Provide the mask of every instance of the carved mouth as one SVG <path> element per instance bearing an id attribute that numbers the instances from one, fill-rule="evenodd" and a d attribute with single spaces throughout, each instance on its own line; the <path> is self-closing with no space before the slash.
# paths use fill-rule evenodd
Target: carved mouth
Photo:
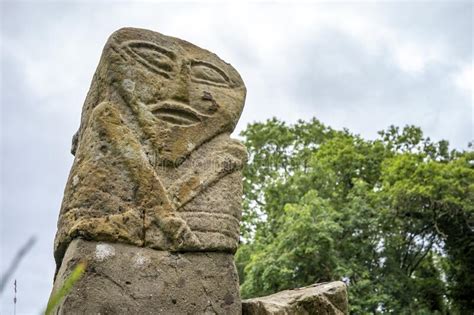
<path id="1" fill-rule="evenodd" d="M 156 107 L 152 109 L 153 114 L 159 119 L 168 123 L 184 126 L 188 126 L 196 124 L 202 121 L 199 114 L 184 104 L 172 103 L 167 102 L 167 103 L 157 105 Z"/>

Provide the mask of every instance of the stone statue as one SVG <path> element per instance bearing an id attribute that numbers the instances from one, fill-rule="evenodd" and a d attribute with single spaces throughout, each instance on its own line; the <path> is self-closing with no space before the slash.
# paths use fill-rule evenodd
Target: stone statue
<path id="1" fill-rule="evenodd" d="M 185 41 L 143 29 L 123 28 L 112 34 L 106 44 L 83 107 L 80 127 L 73 139 L 72 152 L 75 158 L 66 187 L 58 223 L 58 230 L 55 240 L 55 256 L 58 273 L 68 248 L 74 240 L 125 244 L 173 253 L 204 252 L 234 253 L 238 245 L 242 189 L 241 170 L 246 161 L 247 154 L 244 146 L 229 136 L 234 129 L 243 109 L 246 91 L 243 81 L 235 69 L 214 54 Z"/>

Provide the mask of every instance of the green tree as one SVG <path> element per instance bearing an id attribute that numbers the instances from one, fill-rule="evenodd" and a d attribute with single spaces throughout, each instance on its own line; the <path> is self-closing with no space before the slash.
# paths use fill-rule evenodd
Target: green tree
<path id="1" fill-rule="evenodd" d="M 434 142 L 424 136 L 419 128 L 408 126 L 402 129 L 392 126 L 381 132 L 377 140 L 365 140 L 347 130 L 335 131 L 315 119 L 308 122 L 300 121 L 292 126 L 273 118 L 264 123 L 253 123 L 242 133 L 250 155 L 249 164 L 244 173 L 244 213 L 242 229 L 243 241 L 235 258 L 241 280 L 241 292 L 244 297 L 261 296 L 281 290 L 323 281 L 347 279 L 352 313 L 377 313 L 390 312 L 412 314 L 457 312 L 468 313 L 474 309 L 472 304 L 473 262 L 473 209 L 474 157 L 472 152 L 450 150 L 447 141 Z"/>

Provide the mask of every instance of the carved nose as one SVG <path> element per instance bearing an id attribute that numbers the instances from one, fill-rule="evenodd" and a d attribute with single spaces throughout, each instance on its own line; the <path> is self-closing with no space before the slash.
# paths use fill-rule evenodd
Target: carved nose
<path id="1" fill-rule="evenodd" d="M 175 89 L 171 99 L 188 104 L 189 102 L 189 88 L 190 74 L 189 63 L 185 62 L 183 62 L 179 73 L 175 81 Z"/>

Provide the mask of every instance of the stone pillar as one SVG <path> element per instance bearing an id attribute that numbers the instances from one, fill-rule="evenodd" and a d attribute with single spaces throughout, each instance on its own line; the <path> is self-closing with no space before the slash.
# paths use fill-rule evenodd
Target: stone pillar
<path id="1" fill-rule="evenodd" d="M 98 242 L 75 239 L 69 245 L 57 276 L 54 291 L 63 283 L 78 261 L 88 258 L 87 271 L 57 310 L 57 314 L 241 314 L 238 280 L 232 254 L 220 252 L 192 252 L 176 253 L 117 243 Z"/>
<path id="2" fill-rule="evenodd" d="M 130 313 L 151 314 L 239 314 L 241 310 L 237 276 L 233 260 L 239 237 L 239 222 L 241 213 L 242 179 L 241 171 L 247 157 L 244 145 L 230 138 L 243 108 L 246 91 L 243 81 L 235 69 L 214 54 L 185 41 L 143 29 L 123 28 L 112 34 L 106 44 L 83 107 L 80 127 L 73 139 L 72 152 L 75 158 L 66 187 L 58 221 L 58 229 L 55 240 L 55 256 L 57 268 L 53 293 L 61 287 L 70 272 L 79 261 L 88 262 L 85 274 L 56 309 L 57 314 L 126 314 Z"/>

